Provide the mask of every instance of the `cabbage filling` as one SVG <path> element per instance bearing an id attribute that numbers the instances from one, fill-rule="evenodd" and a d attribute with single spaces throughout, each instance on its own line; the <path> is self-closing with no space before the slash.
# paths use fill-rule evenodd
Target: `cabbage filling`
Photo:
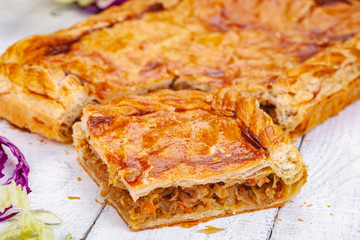
<path id="1" fill-rule="evenodd" d="M 256 178 L 249 178 L 237 183 L 230 184 L 223 182 L 214 183 L 203 185 L 198 185 L 188 188 L 177 187 L 157 188 L 147 195 L 139 198 L 135 203 L 126 188 L 116 187 L 108 184 L 108 174 L 106 165 L 91 148 L 89 144 L 86 144 L 85 159 L 83 163 L 84 167 L 89 170 L 89 173 L 100 181 L 101 189 L 101 194 L 109 200 L 117 208 L 121 210 L 121 214 L 123 218 L 132 224 L 137 225 L 141 225 L 147 222 L 162 219 L 169 219 L 176 215 L 196 213 L 202 213 L 208 211 L 220 211 L 231 214 L 241 210 L 259 209 L 268 207 L 277 199 L 282 199 L 287 191 L 285 183 L 278 177 L 272 173 Z"/>

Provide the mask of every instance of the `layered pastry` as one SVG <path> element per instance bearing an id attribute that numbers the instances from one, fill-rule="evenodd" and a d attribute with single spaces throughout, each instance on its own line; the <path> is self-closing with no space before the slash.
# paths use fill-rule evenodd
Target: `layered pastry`
<path id="1" fill-rule="evenodd" d="M 360 35 L 357 35 L 344 43 L 337 44 L 324 50 L 306 61 L 302 64 L 295 67 L 281 75 L 272 85 L 271 95 L 269 95 L 269 103 L 273 104 L 274 108 L 270 108 L 272 112 L 273 119 L 284 129 L 293 136 L 301 136 L 306 132 L 331 116 L 335 115 L 349 104 L 360 98 Z"/>
<path id="2" fill-rule="evenodd" d="M 350 64 L 358 65 L 359 59 L 359 37 L 354 37 L 360 30 L 360 2 L 355 0 L 270 0 L 266 1 L 250 0 L 134 0 L 92 16 L 68 29 L 45 35 L 37 35 L 21 40 L 9 48 L 0 58 L 0 116 L 18 126 L 62 142 L 71 141 L 71 126 L 79 118 L 85 103 L 102 103 L 114 97 L 132 94 L 141 94 L 161 88 L 180 89 L 195 89 L 208 92 L 224 87 L 234 87 L 247 94 L 256 97 L 262 106 L 282 128 L 294 136 L 303 134 L 312 127 L 339 111 L 349 103 L 358 98 L 359 84 L 358 72 L 355 66 L 350 75 L 339 73 Z M 325 55 L 332 51 L 326 49 L 336 47 L 335 60 L 328 61 Z M 325 101 L 332 106 L 331 114 L 325 113 L 322 105 Z M 341 91 L 347 91 L 353 98 L 344 100 Z M 318 90 L 328 89 L 333 85 L 338 87 L 338 92 Z M 296 81 L 297 87 L 290 87 Z M 313 114 L 320 116 L 310 119 Z M 317 68 L 308 67 L 315 64 Z"/>
<path id="3" fill-rule="evenodd" d="M 274 125 L 271 118 L 259 108 L 259 102 L 254 97 L 245 97 L 233 89 L 221 89 L 209 95 L 196 90 L 160 90 L 140 96 L 136 95 L 117 97 L 102 105 L 86 105 L 81 121 L 74 125 L 74 146 L 78 153 L 78 159 L 81 165 L 101 188 L 101 193 L 129 226 L 134 231 L 150 228 L 154 228 L 182 223 L 197 222 L 244 212 L 282 206 L 299 192 L 306 180 L 306 171 L 301 155 L 288 137 L 278 126 Z"/>

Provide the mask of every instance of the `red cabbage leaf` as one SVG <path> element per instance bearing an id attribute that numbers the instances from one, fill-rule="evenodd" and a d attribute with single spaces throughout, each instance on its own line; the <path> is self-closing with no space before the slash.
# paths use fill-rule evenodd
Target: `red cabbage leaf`
<path id="1" fill-rule="evenodd" d="M 9 148 L 13 155 L 17 158 L 18 162 L 12 175 L 3 185 L 7 185 L 14 181 L 17 185 L 21 185 L 21 187 L 26 189 L 27 193 L 30 193 L 31 191 L 28 185 L 29 166 L 20 150 L 11 142 L 6 138 L 0 135 L 0 179 L 4 177 L 3 171 L 5 167 L 5 163 L 8 161 L 8 157 L 4 150 L 3 145 Z M 11 209 L 12 205 L 4 210 L 4 212 L 0 212 L 0 222 L 8 219 L 12 217 L 18 213 L 16 212 L 6 215 L 7 211 Z"/>

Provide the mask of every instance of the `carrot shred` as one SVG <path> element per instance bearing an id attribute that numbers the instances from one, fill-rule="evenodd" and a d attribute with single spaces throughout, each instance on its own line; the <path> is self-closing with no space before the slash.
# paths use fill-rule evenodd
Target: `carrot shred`
<path id="1" fill-rule="evenodd" d="M 180 209 L 183 211 L 185 210 L 185 207 L 182 201 L 178 201 L 176 202 Z"/>
<path id="2" fill-rule="evenodd" d="M 154 212 L 158 207 L 159 206 L 152 205 L 154 204 L 146 203 L 144 207 L 145 211 L 149 214 Z"/>
<path id="3" fill-rule="evenodd" d="M 194 211 L 194 209 L 193 208 L 189 208 L 185 207 L 185 212 L 189 213 Z"/>
<path id="4" fill-rule="evenodd" d="M 181 210 L 186 212 L 189 213 L 195 211 L 191 208 L 189 208 L 185 207 L 182 201 L 178 201 L 176 202 L 179 207 Z"/>
<path id="5" fill-rule="evenodd" d="M 244 187 L 240 187 L 239 190 L 241 191 L 245 191 L 247 189 Z"/>
<path id="6" fill-rule="evenodd" d="M 221 194 L 220 198 L 222 199 L 226 197 L 226 192 L 224 190 Z"/>
<path id="7" fill-rule="evenodd" d="M 249 181 L 249 182 L 254 184 L 258 182 L 253 178 L 251 178 L 247 180 Z"/>

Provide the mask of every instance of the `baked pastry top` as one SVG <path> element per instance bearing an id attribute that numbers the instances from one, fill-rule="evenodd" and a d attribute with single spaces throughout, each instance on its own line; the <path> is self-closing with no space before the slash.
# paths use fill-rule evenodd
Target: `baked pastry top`
<path id="1" fill-rule="evenodd" d="M 275 105 L 275 114 L 276 122 L 284 129 L 293 136 L 300 136 L 329 117 L 335 115 L 345 107 L 356 100 L 360 97 L 360 35 L 358 34 L 344 43 L 336 44 L 322 51 L 306 61 L 304 63 L 293 68 L 281 75 L 273 84 L 270 98 L 268 100 Z"/>
<path id="2" fill-rule="evenodd" d="M 278 126 L 274 125 L 270 117 L 259 108 L 256 98 L 242 96 L 239 91 L 232 89 L 221 89 L 209 95 L 202 92 L 191 90 L 160 90 L 140 96 L 134 95 L 118 97 L 102 105 L 86 105 L 82 121 L 74 125 L 74 147 L 78 151 L 80 163 L 102 188 L 109 199 L 132 229 L 137 230 L 182 221 L 197 221 L 205 217 L 213 217 L 223 214 L 232 214 L 236 212 L 251 211 L 282 205 L 297 193 L 305 182 L 306 171 L 300 154 L 289 138 Z M 174 213 L 168 215 L 167 220 L 154 219 L 141 222 L 138 215 L 130 217 L 124 212 L 126 207 L 120 201 L 125 193 L 131 206 L 146 203 L 145 199 L 161 189 L 176 188 L 180 190 L 211 184 L 231 186 L 249 181 L 255 183 L 270 176 L 279 180 L 283 186 L 273 190 L 273 195 L 267 197 L 265 186 L 258 194 L 259 201 L 244 201 L 247 203 L 227 203 L 225 207 L 230 207 L 234 210 L 214 208 L 210 211 L 219 211 L 205 214 L 207 208 L 202 212 L 188 218 L 180 212 L 181 219 Z M 122 193 L 114 194 L 115 189 L 121 189 Z M 159 204 L 152 207 L 162 209 Z M 222 198 L 229 197 L 225 194 Z"/>
<path id="3" fill-rule="evenodd" d="M 129 94 L 140 94 L 160 88 L 182 89 L 187 88 L 209 91 L 226 86 L 234 86 L 258 98 L 262 105 L 267 105 L 270 98 L 272 86 L 279 76 L 304 62 L 308 58 L 332 45 L 346 41 L 360 31 L 360 5 L 359 1 L 311 0 L 252 1 L 218 0 L 195 1 L 189 0 L 147 0 L 143 1 L 133 0 L 88 18 L 70 28 L 46 35 L 29 37 L 16 43 L 5 52 L 0 59 L 0 103 L 0 115 L 16 125 L 61 141 L 69 141 L 71 137 L 71 125 L 80 114 L 83 106 L 89 102 L 101 102 L 117 96 Z M 18 112 L 28 113 L 22 116 Z"/>
<path id="4" fill-rule="evenodd" d="M 1 58 L 4 63 L 17 63 L 23 65 L 39 66 L 48 69 L 61 69 L 67 74 L 73 75 L 91 86 L 95 99 L 102 101 L 114 96 L 129 93 L 143 93 L 155 88 L 171 86 L 181 88 L 186 84 L 202 90 L 207 90 L 237 84 L 249 91 L 264 90 L 273 79 L 288 69 L 302 62 L 328 45 L 351 37 L 360 30 L 360 4 L 354 3 L 321 4 L 320 1 L 236 1 L 232 0 L 220 1 L 213 0 L 203 1 L 171 1 L 164 6 L 162 1 L 132 1 L 122 6 L 113 8 L 80 23 L 69 29 L 43 36 L 34 36 L 19 42 L 9 49 Z M 44 88 L 48 88 L 47 83 L 39 83 Z"/>
<path id="5" fill-rule="evenodd" d="M 212 99 L 206 99 L 206 94 L 202 92 L 187 90 L 175 92 L 167 90 L 159 91 L 142 96 L 134 95 L 115 98 L 101 106 L 97 105 L 87 105 L 84 109 L 83 123 L 87 133 L 88 140 L 96 151 L 107 163 L 111 183 L 115 185 L 125 185 L 128 189 L 134 200 L 158 187 L 168 187 L 175 184 L 189 186 L 211 182 L 218 182 L 230 178 L 233 172 L 241 166 L 260 162 L 272 155 L 276 148 L 282 148 L 284 143 L 295 153 L 294 160 L 289 160 L 287 168 L 293 170 L 290 177 L 291 181 L 297 181 L 298 177 L 293 178 L 293 174 L 302 174 L 301 170 L 303 166 L 300 161 L 300 156 L 291 142 L 277 126 L 273 124 L 271 118 L 262 112 L 258 107 L 255 98 L 242 98 L 230 91 L 221 96 L 227 90 L 223 89 Z M 288 180 L 289 176 L 278 174 Z"/>

